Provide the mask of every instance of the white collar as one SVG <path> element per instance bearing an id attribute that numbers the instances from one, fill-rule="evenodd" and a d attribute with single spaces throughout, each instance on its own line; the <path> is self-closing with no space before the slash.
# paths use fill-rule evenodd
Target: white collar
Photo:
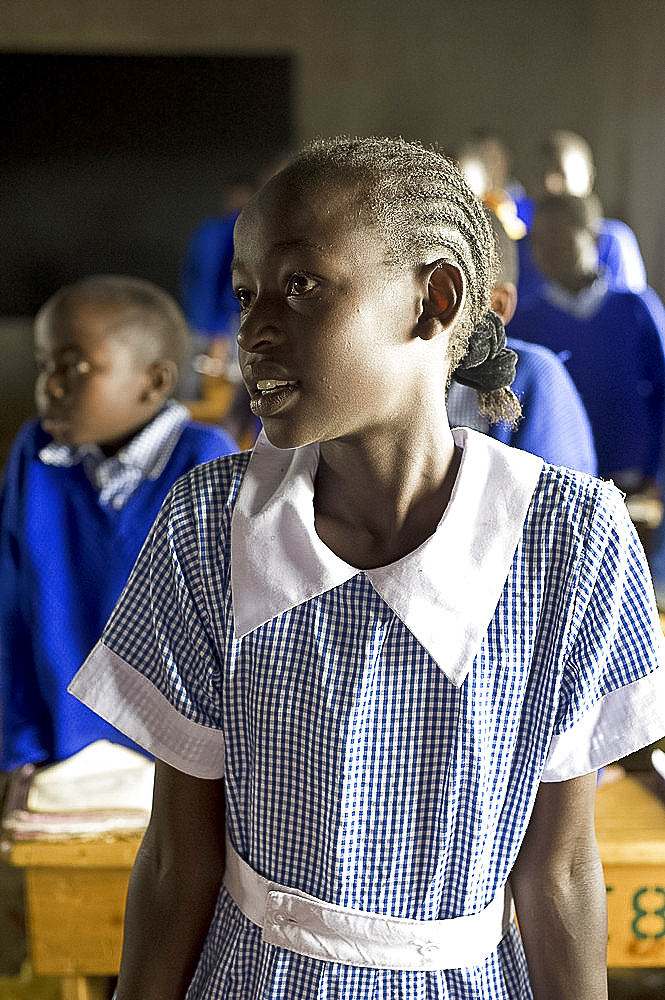
<path id="1" fill-rule="evenodd" d="M 553 282 L 545 282 L 545 295 L 550 302 L 558 308 L 581 320 L 587 320 L 594 316 L 602 306 L 608 291 L 607 279 L 601 274 L 588 286 L 577 293 L 571 293 L 559 285 Z"/>
<path id="2" fill-rule="evenodd" d="M 170 398 L 145 427 L 111 458 L 107 458 L 100 447 L 94 443 L 75 446 L 49 441 L 39 452 L 38 458 L 47 465 L 71 467 L 83 461 L 88 465 L 86 470 L 95 473 L 102 467 L 112 470 L 120 470 L 124 467 L 137 469 L 145 478 L 153 480 L 158 478 L 164 470 L 179 439 L 185 424 L 189 422 L 189 411 L 181 404 Z"/>
<path id="3" fill-rule="evenodd" d="M 262 431 L 254 447 L 231 518 L 231 566 L 235 635 L 239 639 L 268 621 L 364 572 L 371 584 L 456 686 L 462 685 L 501 594 L 543 464 L 542 460 L 463 427 L 452 431 L 457 445 L 463 447 L 463 456 L 451 499 L 434 534 L 414 551 L 388 566 L 361 571 L 338 558 L 318 537 L 314 523 L 314 480 L 319 458 L 318 443 L 287 451 L 272 447 Z"/>

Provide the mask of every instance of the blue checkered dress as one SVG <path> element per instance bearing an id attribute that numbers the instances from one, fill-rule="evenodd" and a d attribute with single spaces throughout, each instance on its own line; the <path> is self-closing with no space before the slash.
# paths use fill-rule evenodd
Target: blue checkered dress
<path id="1" fill-rule="evenodd" d="M 259 873 L 333 903 L 390 915 L 426 920 L 479 912 L 500 891 L 514 865 L 540 780 L 560 780 L 581 774 L 659 737 L 665 729 L 665 710 L 647 711 L 662 694 L 662 642 L 645 563 L 617 490 L 590 477 L 545 465 L 540 473 L 496 609 L 465 678 L 455 685 L 362 573 L 274 617 L 239 639 L 234 632 L 230 561 L 230 515 L 249 459 L 244 453 L 201 466 L 175 485 L 100 644 L 74 682 L 76 693 L 171 763 L 213 756 L 216 745 L 224 745 L 229 835 L 239 853 Z M 531 996 L 523 950 L 515 926 L 482 966 L 441 972 L 382 971 L 314 960 L 268 945 L 223 889 L 187 1000 L 514 1000 Z M 113 696 L 103 690 L 110 657 L 119 675 Z"/>

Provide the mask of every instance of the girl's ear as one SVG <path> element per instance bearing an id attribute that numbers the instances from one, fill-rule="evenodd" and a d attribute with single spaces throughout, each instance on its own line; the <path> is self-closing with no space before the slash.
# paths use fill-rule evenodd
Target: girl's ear
<path id="1" fill-rule="evenodd" d="M 165 358 L 150 363 L 147 369 L 148 384 L 145 393 L 145 401 L 159 402 L 168 398 L 174 390 L 178 379 L 178 368 L 173 360 Z"/>
<path id="2" fill-rule="evenodd" d="M 426 295 L 423 301 L 423 308 L 419 323 L 419 336 L 423 339 L 431 339 L 441 331 L 449 329 L 461 310 L 465 295 L 465 279 L 460 269 L 450 261 L 439 260 L 427 265 L 425 276 L 427 281 Z"/>

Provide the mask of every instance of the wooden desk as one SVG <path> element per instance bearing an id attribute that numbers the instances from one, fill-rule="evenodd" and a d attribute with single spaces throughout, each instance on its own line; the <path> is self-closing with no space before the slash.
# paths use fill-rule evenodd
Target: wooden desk
<path id="1" fill-rule="evenodd" d="M 129 875 L 141 838 L 137 836 L 88 842 L 20 842 L 10 845 L 9 861 L 26 869 L 31 958 L 36 973 L 62 977 L 63 1000 L 97 1000 L 101 995 L 101 981 L 94 978 L 118 973 L 125 899 Z M 608 965 L 612 967 L 641 966 L 665 966 L 665 804 L 655 792 L 660 779 L 654 774 L 647 777 L 629 775 L 599 788 L 596 799 L 596 829 L 606 877 L 609 921 Z"/>
<path id="2" fill-rule="evenodd" d="M 665 966 L 665 801 L 662 797 L 665 785 L 655 773 L 635 773 L 599 787 L 596 797 L 596 829 L 607 889 L 609 935 L 608 942 L 608 967 L 650 967 Z"/>
<path id="3" fill-rule="evenodd" d="M 130 872 L 141 840 L 140 835 L 94 841 L 40 842 L 16 842 L 9 848 L 8 861 L 25 869 L 30 956 L 35 974 L 61 976 L 63 1000 L 100 1000 L 107 983 L 99 978 L 117 974 L 120 959 L 125 901 Z"/>
<path id="4" fill-rule="evenodd" d="M 235 385 L 226 378 L 201 375 L 202 385 L 202 394 L 199 400 L 186 400 L 182 403 L 188 408 L 193 419 L 204 423 L 219 424 L 227 414 L 230 408 L 235 390 Z"/>

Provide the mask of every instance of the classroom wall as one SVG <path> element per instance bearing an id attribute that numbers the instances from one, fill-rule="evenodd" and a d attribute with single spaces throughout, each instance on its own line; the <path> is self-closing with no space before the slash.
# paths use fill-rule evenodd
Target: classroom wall
<path id="1" fill-rule="evenodd" d="M 608 215 L 618 215 L 634 227 L 642 246 L 651 285 L 665 295 L 665 59 L 665 9 L 662 0 L 634 0 L 628 11 L 625 0 L 510 0 L 413 0 L 400 4 L 374 0 L 294 0 L 286 7 L 268 0 L 139 0 L 4 0 L 0 8 L 0 53 L 5 52 L 270 54 L 292 56 L 294 69 L 292 121 L 296 140 L 343 131 L 359 133 L 397 133 L 439 141 L 452 150 L 469 128 L 492 126 L 502 132 L 514 147 L 517 176 L 526 169 L 527 155 L 534 141 L 553 127 L 569 127 L 586 135 L 595 151 L 598 167 L 597 189 Z"/>
<path id="2" fill-rule="evenodd" d="M 188 0 L 42 0 L 4 0 L 0 8 L 0 51 L 225 53 L 292 53 L 298 70 L 294 113 L 301 138 L 340 131 L 404 133 L 454 145 L 469 127 L 496 124 L 513 144 L 519 164 L 534 139 L 553 126 L 571 127 L 584 133 L 594 146 L 599 164 L 598 189 L 608 212 L 619 214 L 639 229 L 652 283 L 663 292 L 663 182 L 665 78 L 665 11 L 661 0 L 635 0 L 628 10 L 625 0 L 509 0 L 412 0 L 407 4 L 387 4 L 382 0 L 295 0 L 286 8 L 269 0 Z"/>

